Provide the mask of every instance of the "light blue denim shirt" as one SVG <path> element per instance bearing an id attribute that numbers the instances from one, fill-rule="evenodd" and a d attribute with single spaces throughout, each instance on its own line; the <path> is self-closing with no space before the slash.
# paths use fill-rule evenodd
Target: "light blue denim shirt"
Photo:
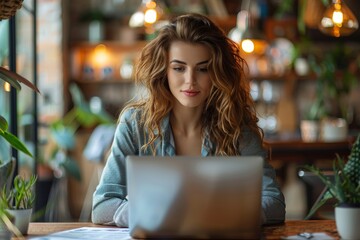
<path id="1" fill-rule="evenodd" d="M 127 155 L 152 155 L 151 149 L 141 150 L 146 138 L 146 132 L 143 127 L 139 122 L 141 111 L 133 109 L 128 109 L 122 115 L 116 130 L 110 153 L 103 171 L 99 184 L 94 193 L 93 198 L 92 221 L 98 224 L 106 224 L 127 227 L 128 225 L 127 202 L 126 198 L 127 194 L 125 159 Z M 283 195 L 276 181 L 275 171 L 267 161 L 264 161 L 263 190 L 262 188 L 262 216 L 263 224 L 269 224 L 283 222 L 285 218 L 285 203 Z M 172 156 L 176 155 L 174 141 L 168 116 L 163 120 L 161 128 L 164 138 L 156 141 L 155 146 L 156 155 L 163 156 Z M 257 155 L 267 159 L 267 152 L 262 146 L 260 139 L 253 133 L 249 131 L 244 131 L 244 140 L 239 149 L 241 155 Z M 206 133 L 202 143 L 201 155 L 204 157 L 213 155 L 215 148 L 215 144 L 211 142 Z"/>

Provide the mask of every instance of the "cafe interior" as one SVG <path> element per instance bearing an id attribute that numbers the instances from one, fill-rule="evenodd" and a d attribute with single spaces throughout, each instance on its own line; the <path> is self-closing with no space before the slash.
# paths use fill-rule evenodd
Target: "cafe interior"
<path id="1" fill-rule="evenodd" d="M 91 218 L 92 195 L 99 180 L 112 139 L 118 116 L 122 108 L 129 100 L 140 96 L 144 91 L 133 83 L 132 74 L 138 56 L 143 47 L 156 36 L 158 30 L 172 18 L 185 13 L 194 12 L 206 15 L 224 30 L 227 36 L 237 42 L 242 56 L 247 62 L 247 76 L 250 80 L 251 96 L 255 102 L 259 120 L 258 125 L 263 129 L 265 142 L 270 154 L 269 162 L 276 170 L 278 180 L 286 200 L 286 220 L 303 220 L 323 191 L 325 185 L 314 175 L 302 167 L 311 164 L 331 173 L 335 156 L 347 157 L 360 129 L 360 31 L 357 24 L 360 19 L 360 2 L 356 0 L 142 0 L 24 0 L 15 2 L 19 5 L 10 17 L 0 20 L 0 66 L 14 71 L 29 80 L 39 89 L 40 94 L 23 85 L 21 91 L 12 88 L 6 81 L 0 81 L 0 113 L 9 123 L 11 131 L 24 143 L 31 153 L 32 157 L 15 150 L 9 151 L 9 145 L 0 137 L 0 160 L 14 157 L 17 162 L 15 172 L 26 176 L 37 175 L 35 204 L 33 214 L 34 222 L 89 222 Z M 318 210 L 311 219 L 334 219 L 334 204 L 330 202 Z M 13 2 L 0 0 L 0 9 L 4 2 Z"/>

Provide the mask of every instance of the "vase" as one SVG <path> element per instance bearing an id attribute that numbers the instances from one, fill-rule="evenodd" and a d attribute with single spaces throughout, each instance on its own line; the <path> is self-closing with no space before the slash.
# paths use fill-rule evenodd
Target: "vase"
<path id="1" fill-rule="evenodd" d="M 29 224 L 31 220 L 32 212 L 32 208 L 30 209 L 9 209 L 7 210 L 9 214 L 13 216 L 15 220 L 14 219 L 14 224 L 18 229 L 21 233 L 21 234 L 26 235 L 28 231 Z"/>
<path id="2" fill-rule="evenodd" d="M 300 127 L 301 129 L 301 136 L 303 141 L 306 142 L 314 142 L 318 140 L 319 132 L 319 123 L 318 121 L 306 120 L 302 120 L 301 123 Z"/>
<path id="3" fill-rule="evenodd" d="M 337 230 L 342 240 L 343 239 L 351 239 L 353 240 L 360 239 L 360 230 L 359 226 L 360 220 L 360 206 L 353 207 L 351 206 L 340 206 L 342 205 L 335 207 L 335 217 Z"/>
<path id="4" fill-rule="evenodd" d="M 346 139 L 348 135 L 348 125 L 345 119 L 341 118 L 327 118 L 322 121 L 321 126 L 321 131 L 320 136 L 321 134 L 321 139 L 325 142 L 331 142 L 342 141 L 346 140 Z"/>
<path id="5" fill-rule="evenodd" d="M 104 27 L 104 23 L 102 21 L 96 20 L 94 20 L 89 23 L 89 41 L 95 43 L 99 42 L 103 40 L 104 40 L 105 31 Z"/>

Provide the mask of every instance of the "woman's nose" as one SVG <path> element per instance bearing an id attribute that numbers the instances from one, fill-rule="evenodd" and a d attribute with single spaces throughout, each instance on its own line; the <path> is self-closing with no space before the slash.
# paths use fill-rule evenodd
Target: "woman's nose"
<path id="1" fill-rule="evenodd" d="M 185 78 L 185 82 L 190 84 L 194 84 L 196 81 L 196 76 L 195 71 L 191 70 L 189 70 L 186 74 Z"/>

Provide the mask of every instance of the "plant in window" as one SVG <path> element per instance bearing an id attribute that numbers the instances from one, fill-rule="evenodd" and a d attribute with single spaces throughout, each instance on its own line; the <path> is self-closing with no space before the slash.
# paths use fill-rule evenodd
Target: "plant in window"
<path id="1" fill-rule="evenodd" d="M 37 92 L 39 92 L 38 88 L 35 86 L 29 81 L 18 74 L 14 72 L 8 70 L 2 67 L 0 67 L 0 79 L 8 83 L 19 91 L 21 90 L 21 86 L 20 83 L 22 83 Z M 11 134 L 8 130 L 8 124 L 6 120 L 3 116 L 0 115 L 0 136 L 8 142 L 11 146 L 20 151 L 30 156 L 32 156 L 32 155 L 26 147 L 15 135 Z M 2 162 L 0 158 L 0 165 L 1 163 Z"/>
<path id="2" fill-rule="evenodd" d="M 0 115 L 0 137 L 10 144 L 10 146 L 32 157 L 32 155 L 28 149 L 25 145 L 19 138 L 8 131 L 8 123 L 4 117 Z M 29 81 L 18 74 L 14 72 L 8 70 L 0 66 L 0 79 L 8 83 L 20 92 L 21 88 L 20 83 L 24 84 L 33 90 L 39 92 L 38 88 Z M 17 230 L 12 224 L 12 216 L 6 208 L 7 206 L 4 201 L 0 201 L 0 228 L 4 230 L 6 225 L 6 229 L 9 229 L 17 235 L 21 234 Z M 0 159 L 0 172 L 1 176 L 0 185 L 0 190 L 1 188 L 5 189 L 8 178 L 12 178 L 12 170 L 14 166 L 12 161 L 5 162 L 5 159 Z M 2 232 L 6 232 L 5 230 Z"/>

